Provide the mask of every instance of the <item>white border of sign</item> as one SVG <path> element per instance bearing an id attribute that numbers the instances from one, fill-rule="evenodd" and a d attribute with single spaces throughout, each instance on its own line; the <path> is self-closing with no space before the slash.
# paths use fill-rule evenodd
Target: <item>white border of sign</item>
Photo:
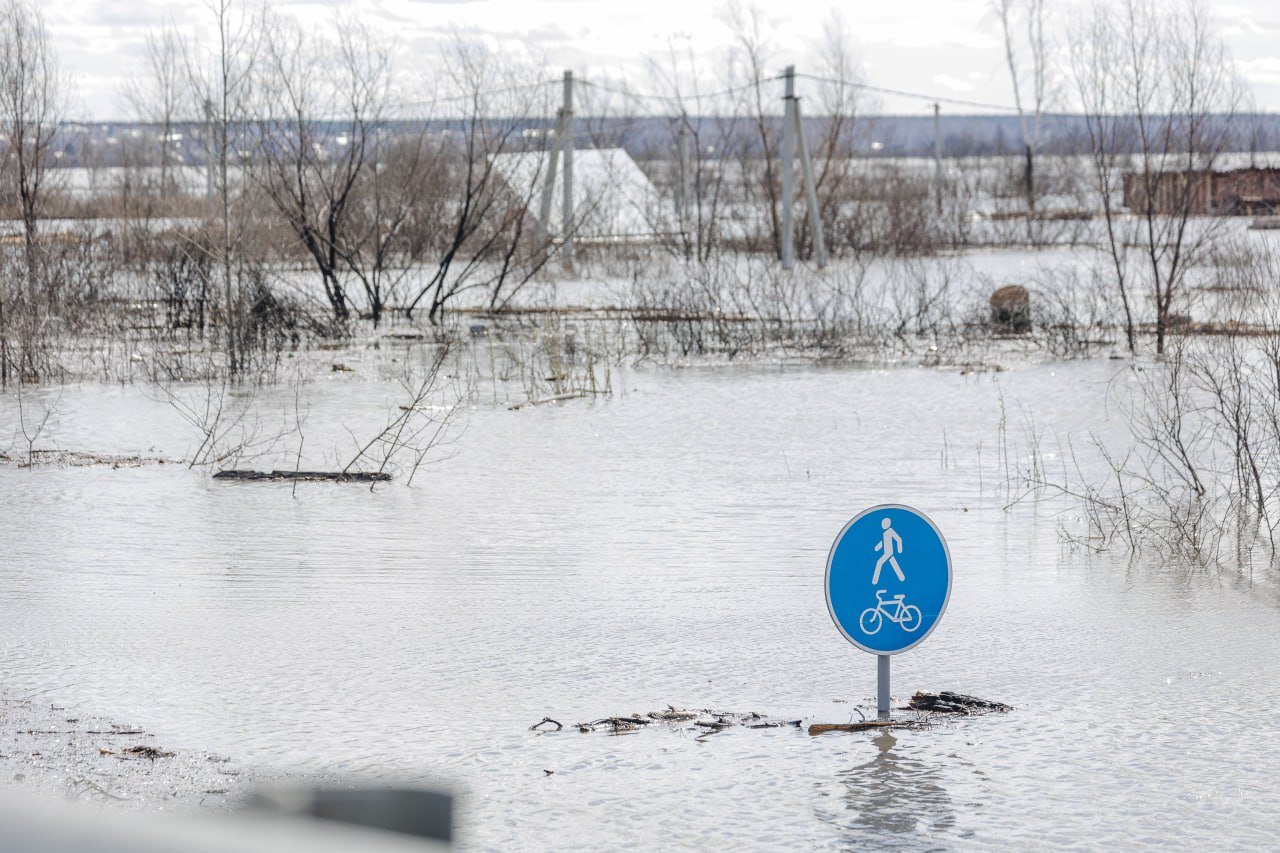
<path id="1" fill-rule="evenodd" d="M 951 595 L 954 578 L 953 564 L 948 545 L 945 538 L 938 527 L 928 515 L 914 507 L 902 504 L 879 504 L 863 510 L 844 525 L 835 539 L 828 556 L 824 578 L 824 592 L 829 615 L 842 636 L 852 644 L 864 651 L 877 655 L 896 655 L 913 649 L 926 639 L 937 627 L 945 613 Z M 908 646 L 888 652 L 863 645 L 847 633 L 835 615 L 830 596 L 830 575 L 832 564 L 837 547 L 850 527 L 867 515 L 889 509 L 907 510 L 919 516 L 931 527 L 941 542 L 947 562 L 947 586 L 945 598 L 936 618 L 927 631 Z"/>

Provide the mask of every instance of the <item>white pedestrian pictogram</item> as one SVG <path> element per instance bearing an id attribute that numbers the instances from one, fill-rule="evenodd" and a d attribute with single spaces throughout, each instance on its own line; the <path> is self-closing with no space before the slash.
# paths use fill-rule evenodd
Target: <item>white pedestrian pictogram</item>
<path id="1" fill-rule="evenodd" d="M 878 584 L 882 568 L 886 562 L 891 566 L 899 581 L 905 581 L 905 576 L 896 559 L 894 547 L 896 542 L 896 553 L 903 553 L 903 542 L 897 532 L 892 529 L 890 519 L 886 517 L 882 519 L 881 525 L 884 532 L 881 543 L 877 544 L 873 550 L 883 552 L 876 564 L 871 582 L 873 586 Z"/>

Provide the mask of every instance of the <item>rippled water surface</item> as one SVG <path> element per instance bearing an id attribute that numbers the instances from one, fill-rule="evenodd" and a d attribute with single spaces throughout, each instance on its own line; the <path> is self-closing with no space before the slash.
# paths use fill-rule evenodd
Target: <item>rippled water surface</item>
<path id="1" fill-rule="evenodd" d="M 450 458 L 420 473 L 413 488 L 220 483 L 186 467 L 0 469 L 0 670 L 7 685 L 144 723 L 170 746 L 217 750 L 261 766 L 446 780 L 463 792 L 461 834 L 481 848 L 717 847 L 733 849 L 1085 845 L 1271 846 L 1280 827 L 1280 746 L 1273 710 L 1280 705 L 1280 614 L 1272 585 L 1232 575 L 1080 554 L 1060 544 L 1061 506 L 1001 508 L 1001 413 L 1010 427 L 1028 418 L 1059 433 L 1111 430 L 1102 397 L 1118 368 L 1104 360 L 965 376 L 954 370 L 775 367 L 630 371 L 617 378 L 613 398 L 508 411 L 504 405 L 474 407 Z M 843 723 L 874 693 L 875 659 L 850 647 L 829 623 L 821 583 L 830 540 L 861 507 L 891 500 L 926 509 L 948 537 L 957 575 L 948 613 L 926 644 L 894 660 L 894 694 L 950 688 L 1014 704 L 1014 714 L 948 722 L 928 730 L 812 737 L 795 730 L 731 730 L 705 738 L 667 728 L 622 735 L 529 732 L 546 715 L 568 723 L 677 704 Z M 186 455 L 192 436 L 169 407 L 134 387 L 73 386 L 63 389 L 44 444 L 79 450 Z M 305 387 L 311 429 L 383 418 L 391 390 L 335 374 Z M 0 444 L 9 440 L 17 412 L 12 394 L 0 400 Z"/>

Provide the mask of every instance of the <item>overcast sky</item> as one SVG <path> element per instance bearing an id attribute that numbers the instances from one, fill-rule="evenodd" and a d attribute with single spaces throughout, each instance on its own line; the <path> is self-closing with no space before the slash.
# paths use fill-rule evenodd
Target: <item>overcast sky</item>
<path id="1" fill-rule="evenodd" d="M 502 49 L 542 57 L 551 66 L 599 76 L 627 75 L 636 89 L 646 88 L 646 61 L 667 53 L 671 44 L 690 46 L 705 59 L 709 77 L 718 70 L 731 33 L 723 22 L 725 3 L 694 0 L 349 0 L 345 2 L 298 2 L 276 0 L 275 7 L 304 21 L 326 21 L 341 7 L 396 38 L 405 79 L 419 72 L 425 80 L 439 61 L 441 43 L 456 31 L 482 33 Z M 1013 103 L 997 22 L 990 12 L 990 0 L 854 0 L 834 5 L 826 0 L 760 0 L 756 4 L 768 21 L 778 67 L 793 61 L 801 71 L 815 69 L 815 49 L 833 9 L 840 8 L 867 82 L 878 86 L 1000 104 Z M 171 19 L 192 37 L 208 31 L 211 15 L 203 0 L 59 0 L 44 7 L 64 72 L 73 83 L 70 116 L 92 119 L 128 118 L 131 112 L 121 93 L 129 76 L 143 74 L 143 50 L 147 33 Z M 1275 0 L 1207 4 L 1261 110 L 1280 111 L 1280 11 Z M 917 100 L 879 94 L 881 112 L 924 113 L 929 105 Z M 1061 20 L 1077 16 L 1084 5 L 1064 2 L 1054 10 Z"/>

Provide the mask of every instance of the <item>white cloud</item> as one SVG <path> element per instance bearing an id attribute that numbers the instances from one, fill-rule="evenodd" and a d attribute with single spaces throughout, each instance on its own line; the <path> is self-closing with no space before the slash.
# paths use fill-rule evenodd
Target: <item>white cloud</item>
<path id="1" fill-rule="evenodd" d="M 643 89 L 648 57 L 665 55 L 669 40 L 682 33 L 702 62 L 709 79 L 722 75 L 731 34 L 719 16 L 723 0 L 646 0 L 640 4 L 608 0 L 272 0 L 300 20 L 324 20 L 338 7 L 413 48 L 409 71 L 423 76 L 438 59 L 434 49 L 444 32 L 488 32 L 502 48 L 544 60 L 551 68 L 574 67 L 584 74 L 604 67 L 629 76 Z M 800 71 L 816 72 L 823 24 L 833 9 L 843 9 L 862 67 L 870 69 L 869 83 L 886 87 L 940 94 L 962 92 L 976 100 L 1006 103 L 1010 98 L 998 28 L 990 12 L 990 0 L 899 0 L 893 3 L 848 5 L 837 0 L 756 0 L 770 23 L 765 35 L 774 45 L 768 72 L 794 62 Z M 144 33 L 172 18 L 188 36 L 209 35 L 212 18 L 203 0 L 62 0 L 44 6 L 65 73 L 77 81 L 89 118 L 125 115 L 122 92 L 126 78 L 140 71 Z M 1259 108 L 1280 108 L 1280 72 L 1273 48 L 1280 21 L 1272 0 L 1232 0 L 1209 8 L 1241 66 L 1243 76 L 1256 87 Z M 918 103 L 885 96 L 886 110 L 916 110 Z M 1088 0 L 1078 0 L 1072 10 L 1085 10 Z"/>

